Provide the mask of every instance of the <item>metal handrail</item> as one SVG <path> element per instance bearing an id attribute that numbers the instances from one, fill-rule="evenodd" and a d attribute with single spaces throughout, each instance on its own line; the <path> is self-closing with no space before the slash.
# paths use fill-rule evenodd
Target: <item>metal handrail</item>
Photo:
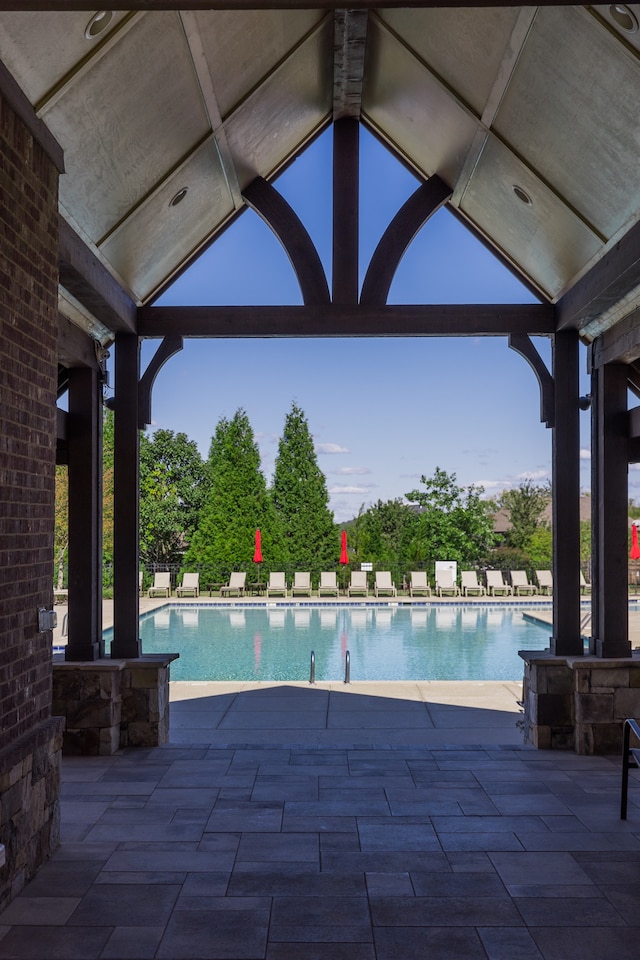
<path id="1" fill-rule="evenodd" d="M 624 721 L 623 730 L 622 765 L 621 800 L 620 815 L 620 819 L 625 820 L 627 817 L 627 799 L 630 758 L 630 753 L 633 760 L 636 761 L 640 752 L 640 748 L 630 748 L 630 735 L 632 731 L 640 743 L 640 726 L 636 720 L 629 718 Z"/>
<path id="2" fill-rule="evenodd" d="M 351 651 L 347 650 L 345 656 L 345 667 L 344 684 L 350 684 L 350 664 L 351 660 L 350 656 L 350 652 Z"/>
<path id="3" fill-rule="evenodd" d="M 309 684 L 315 684 L 315 653 L 312 649 L 310 660 L 310 673 Z"/>

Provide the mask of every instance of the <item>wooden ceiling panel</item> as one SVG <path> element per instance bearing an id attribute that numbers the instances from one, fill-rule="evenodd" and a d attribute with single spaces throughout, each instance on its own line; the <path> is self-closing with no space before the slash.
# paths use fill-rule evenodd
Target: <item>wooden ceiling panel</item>
<path id="1" fill-rule="evenodd" d="M 455 185 L 479 124 L 470 111 L 465 110 L 447 90 L 405 46 L 374 20 L 370 24 L 363 96 L 363 114 L 384 138 L 388 140 L 427 177 L 437 174 L 450 186 Z"/>
<path id="2" fill-rule="evenodd" d="M 607 240 L 626 224 L 640 204 L 640 180 L 633 172 L 640 152 L 640 61 L 609 29 L 581 8 L 540 8 L 494 123 L 495 130 L 530 165 L 589 223 Z"/>
<path id="3" fill-rule="evenodd" d="M 201 246 L 213 232 L 223 224 L 234 211 L 233 201 L 224 176 L 214 138 L 212 136 L 157 191 L 135 210 L 132 216 L 110 235 L 100 250 L 119 275 L 136 300 L 144 302 L 181 264 L 176 264 L 176 237 L 180 237 L 180 248 L 185 259 Z M 182 201 L 179 194 L 187 189 Z"/>
<path id="4" fill-rule="evenodd" d="M 330 119 L 333 100 L 332 65 L 333 23 L 330 19 L 317 31 L 261 85 L 241 105 L 223 125 L 236 168 L 238 181 L 243 189 L 258 175 L 267 178 L 271 176 L 304 145 L 306 141 Z"/>
<path id="5" fill-rule="evenodd" d="M 518 8 L 492 8 L 484 9 L 462 8 L 458 9 L 397 9 L 380 11 L 381 18 L 414 52 L 480 116 L 492 89 L 518 16 Z"/>
<path id="6" fill-rule="evenodd" d="M 125 12 L 113 12 L 107 29 L 102 33 L 86 37 L 85 32 L 94 13 L 84 12 L 70 12 L 60 13 L 41 11 L 28 13 L 8 12 L 2 14 L 1 29 L 2 33 L 1 52 L 2 59 L 32 103 L 37 104 L 68 74 L 74 71 L 84 59 L 93 55 L 100 44 L 127 15 Z"/>
<path id="7" fill-rule="evenodd" d="M 599 239 L 561 201 L 494 137 L 489 135 L 459 209 L 487 236 L 491 238 L 509 259 L 516 263 L 548 297 L 554 299 L 579 272 L 600 247 Z M 523 202 L 528 196 L 530 203 Z"/>
<path id="8" fill-rule="evenodd" d="M 195 16 L 221 116 L 225 117 L 284 59 L 291 53 L 302 40 L 326 15 L 323 11 L 263 10 L 234 12 L 222 11 L 196 14 Z"/>
<path id="9" fill-rule="evenodd" d="M 97 243 L 131 211 L 207 134 L 209 127 L 179 19 L 175 13 L 145 15 L 102 57 L 44 113 L 43 119 L 65 148 L 66 175 L 60 182 L 61 204 L 90 238 Z"/>

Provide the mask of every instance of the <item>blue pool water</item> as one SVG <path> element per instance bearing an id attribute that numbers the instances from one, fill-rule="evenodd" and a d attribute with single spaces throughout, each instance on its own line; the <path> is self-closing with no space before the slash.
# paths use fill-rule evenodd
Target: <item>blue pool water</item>
<path id="1" fill-rule="evenodd" d="M 307 606 L 215 607 L 191 605 L 168 605 L 140 619 L 143 652 L 179 652 L 180 658 L 171 665 L 172 680 L 309 680 L 310 652 L 315 650 L 316 680 L 339 680 L 344 678 L 345 652 L 350 651 L 352 680 L 521 680 L 524 667 L 516 652 L 521 649 L 542 649 L 548 646 L 551 629 L 523 620 L 522 608 L 490 605 L 362 606 Z"/>

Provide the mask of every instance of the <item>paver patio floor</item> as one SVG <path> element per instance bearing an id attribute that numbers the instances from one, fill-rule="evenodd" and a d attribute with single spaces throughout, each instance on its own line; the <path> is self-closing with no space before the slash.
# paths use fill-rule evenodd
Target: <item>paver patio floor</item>
<path id="1" fill-rule="evenodd" d="M 570 753 L 536 751 L 516 743 L 482 744 L 483 727 L 478 722 L 476 745 L 456 742 L 455 727 L 449 727 L 447 745 L 436 740 L 443 727 L 419 723 L 414 738 L 408 725 L 421 706 L 396 695 L 388 708 L 406 726 L 372 727 L 373 697 L 348 694 L 350 742 L 327 722 L 332 713 L 315 699 L 285 687 L 238 702 L 237 692 L 225 694 L 227 724 L 202 725 L 203 739 L 194 740 L 188 698 L 171 706 L 180 740 L 189 732 L 190 741 L 147 750 L 127 750 L 108 758 L 64 758 L 61 841 L 58 851 L 0 916 L 0 959 L 77 960 L 160 958 L 167 960 L 291 960 L 542 960 L 638 960 L 640 939 L 640 784 L 633 774 L 628 821 L 618 820 L 619 766 L 617 759 L 579 757 Z M 257 743 L 243 737 L 247 730 L 257 730 L 270 710 L 281 722 Z M 481 717 L 480 707 L 457 702 L 470 722 Z M 384 741 L 404 728 L 406 743 Z M 323 733 L 324 743 L 304 742 L 308 734 Z"/>

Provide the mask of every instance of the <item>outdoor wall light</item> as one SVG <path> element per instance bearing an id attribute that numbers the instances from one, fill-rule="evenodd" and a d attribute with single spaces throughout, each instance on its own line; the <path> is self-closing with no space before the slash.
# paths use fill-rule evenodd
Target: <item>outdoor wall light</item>
<path id="1" fill-rule="evenodd" d="M 585 411 L 590 409 L 592 401 L 592 394 L 587 394 L 579 398 L 578 403 L 579 409 Z"/>
<path id="2" fill-rule="evenodd" d="M 532 202 L 531 198 L 527 192 L 517 184 L 513 184 L 512 189 L 516 197 L 523 203 L 528 206 L 532 206 Z"/>
<path id="3" fill-rule="evenodd" d="M 609 7 L 609 15 L 616 25 L 627 32 L 634 33 L 638 30 L 638 21 L 635 15 L 626 4 L 611 4 Z"/>
<path id="4" fill-rule="evenodd" d="M 87 40 L 92 40 L 107 29 L 113 17 L 113 11 L 109 10 L 100 10 L 94 14 L 86 26 L 84 34 Z"/>

